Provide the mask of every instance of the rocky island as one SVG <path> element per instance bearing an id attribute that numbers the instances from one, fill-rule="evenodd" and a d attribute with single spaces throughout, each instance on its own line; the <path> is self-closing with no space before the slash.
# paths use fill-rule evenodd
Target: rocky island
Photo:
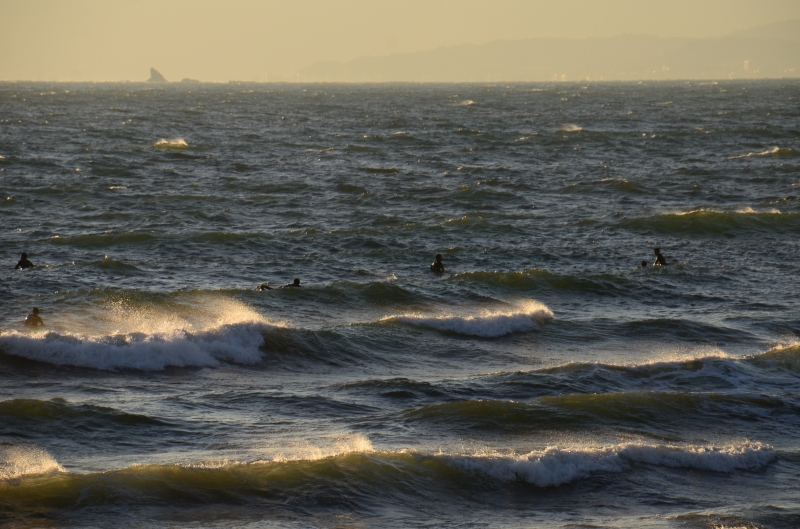
<path id="1" fill-rule="evenodd" d="M 146 81 L 152 83 L 169 83 L 160 72 L 151 67 L 150 72 L 150 78 Z"/>

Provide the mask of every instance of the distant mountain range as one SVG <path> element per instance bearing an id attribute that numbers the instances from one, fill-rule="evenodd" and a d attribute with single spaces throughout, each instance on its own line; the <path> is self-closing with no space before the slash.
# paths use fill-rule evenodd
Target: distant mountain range
<path id="1" fill-rule="evenodd" d="M 463 45 L 443 47 L 428 51 L 359 58 L 348 62 L 319 62 L 299 70 L 297 81 L 362 82 L 482 82 L 608 80 L 739 79 L 800 77 L 800 19 L 739 31 L 724 37 L 699 39 L 667 38 L 639 35 L 622 35 L 613 37 L 580 39 L 550 38 L 492 42 L 480 45 Z"/>

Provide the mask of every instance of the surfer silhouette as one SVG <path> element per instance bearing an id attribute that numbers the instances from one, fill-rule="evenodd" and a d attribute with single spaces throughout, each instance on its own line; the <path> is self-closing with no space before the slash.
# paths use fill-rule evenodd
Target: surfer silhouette
<path id="1" fill-rule="evenodd" d="M 644 260 L 641 263 L 641 267 L 639 268 L 647 268 L 649 264 L 648 261 Z"/>
<path id="2" fill-rule="evenodd" d="M 266 282 L 261 284 L 256 287 L 256 290 L 261 291 L 272 289 L 273 288 L 268 285 L 268 282 Z"/>
<path id="3" fill-rule="evenodd" d="M 445 268 L 442 260 L 443 258 L 441 254 L 436 254 L 435 258 L 435 262 L 431 263 L 431 271 L 437 273 L 441 273 L 445 271 Z"/>
<path id="4" fill-rule="evenodd" d="M 32 268 L 36 266 L 28 259 L 28 254 L 24 252 L 20 254 L 20 259 L 16 265 L 14 269 L 23 269 Z"/>
<path id="5" fill-rule="evenodd" d="M 665 258 L 658 247 L 654 248 L 654 253 L 656 257 L 653 266 L 667 266 L 668 263 L 667 263 Z"/>
<path id="6" fill-rule="evenodd" d="M 39 315 L 39 310 L 36 306 L 32 310 L 31 314 L 28 315 L 24 323 L 26 327 L 34 328 L 34 329 L 45 325 L 42 319 Z"/>
<path id="7" fill-rule="evenodd" d="M 300 280 L 299 278 L 295 278 L 293 282 L 293 283 L 286 285 L 282 288 L 295 287 L 300 287 Z"/>

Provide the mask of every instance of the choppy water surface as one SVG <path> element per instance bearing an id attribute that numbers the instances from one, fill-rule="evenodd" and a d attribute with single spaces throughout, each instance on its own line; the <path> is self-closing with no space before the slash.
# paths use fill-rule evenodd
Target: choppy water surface
<path id="1" fill-rule="evenodd" d="M 222 527 L 238 526 L 387 527 L 395 526 L 789 528 L 800 527 L 800 344 L 798 238 L 800 223 L 800 84 L 778 81 L 741 83 L 353 86 L 0 84 L 0 279 L 0 519 L 12 525 Z M 42 332 L 25 332 L 21 321 L 35 304 L 48 325 Z M 660 245 L 671 266 L 636 270 Z M 447 272 L 439 277 L 427 270 L 436 253 L 443 253 Z M 22 250 L 39 266 L 31 271 L 12 270 Z M 282 286 L 301 277 L 301 289 L 254 290 L 260 283 Z"/>

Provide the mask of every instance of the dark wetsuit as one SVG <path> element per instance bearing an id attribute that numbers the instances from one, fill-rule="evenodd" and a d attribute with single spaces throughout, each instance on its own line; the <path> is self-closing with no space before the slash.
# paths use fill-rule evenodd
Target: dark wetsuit
<path id="1" fill-rule="evenodd" d="M 37 314 L 31 314 L 27 316 L 27 317 L 24 323 L 26 327 L 37 328 L 44 325 L 42 318 Z"/>
<path id="2" fill-rule="evenodd" d="M 667 263 L 663 254 L 659 253 L 657 254 L 656 255 L 656 259 L 653 265 L 654 266 L 667 266 Z"/>
<path id="3" fill-rule="evenodd" d="M 444 272 L 445 269 L 442 261 L 436 261 L 431 264 L 431 269 L 433 272 L 440 273 Z"/>
<path id="4" fill-rule="evenodd" d="M 23 269 L 35 267 L 35 266 L 31 261 L 26 258 L 20 260 L 15 267 L 15 269 Z"/>

